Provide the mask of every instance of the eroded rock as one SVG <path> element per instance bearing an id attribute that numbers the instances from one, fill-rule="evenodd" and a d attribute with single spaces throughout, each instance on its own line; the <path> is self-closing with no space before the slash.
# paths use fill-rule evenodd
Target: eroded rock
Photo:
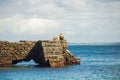
<path id="1" fill-rule="evenodd" d="M 60 67 L 68 65 L 77 64 L 78 64 L 81 62 L 73 56 L 67 49 L 67 42 L 68 41 L 64 40 L 64 35 L 62 34 L 58 37 L 60 37 L 60 40 L 59 40 L 56 38 L 55 38 L 52 40 L 48 40 L 32 41 L 28 41 L 22 40 L 19 42 L 12 42 L 4 41 L 0 41 L 0 66 L 13 66 L 11 65 L 18 63 L 16 62 L 25 61 L 30 61 L 32 58 L 37 64 L 38 62 L 39 66 L 44 67 Z"/>

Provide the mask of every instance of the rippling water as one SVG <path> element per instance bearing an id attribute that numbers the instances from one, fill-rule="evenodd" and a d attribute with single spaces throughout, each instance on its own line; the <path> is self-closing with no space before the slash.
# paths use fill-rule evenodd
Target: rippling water
<path id="1" fill-rule="evenodd" d="M 0 80 L 120 80 L 120 45 L 69 45 L 69 49 L 76 57 L 81 59 L 81 64 L 79 65 L 68 66 L 59 68 L 42 68 L 34 67 L 35 63 L 32 61 L 25 63 L 27 62 L 22 62 L 15 65 L 15 67 L 11 67 L 7 68 L 3 67 L 0 68 Z"/>

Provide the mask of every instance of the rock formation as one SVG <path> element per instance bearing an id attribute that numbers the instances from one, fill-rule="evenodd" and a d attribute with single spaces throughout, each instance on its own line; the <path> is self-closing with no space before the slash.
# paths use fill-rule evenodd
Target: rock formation
<path id="1" fill-rule="evenodd" d="M 13 64 L 15 64 L 21 61 L 30 61 L 32 58 L 37 64 L 38 62 L 39 66 L 44 67 L 60 67 L 68 65 L 77 64 L 78 64 L 81 62 L 75 58 L 69 51 L 68 49 L 67 51 L 67 42 L 68 41 L 64 40 L 64 35 L 62 34 L 59 35 L 59 39 L 58 41 L 57 37 L 53 37 L 53 39 L 51 40 L 47 40 L 31 41 L 22 41 L 24 40 L 17 42 L 12 42 L 4 41 L 0 41 L 0 66 L 13 66 Z"/>

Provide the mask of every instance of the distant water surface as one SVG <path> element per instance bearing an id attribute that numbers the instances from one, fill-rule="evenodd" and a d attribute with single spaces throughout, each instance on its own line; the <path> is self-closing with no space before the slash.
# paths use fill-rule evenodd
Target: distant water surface
<path id="1" fill-rule="evenodd" d="M 34 65 L 36 65 L 33 61 L 27 62 L 22 62 L 15 65 L 15 67 L 1 67 L 0 70 L 0 80 L 120 80 L 120 45 L 69 45 L 68 48 L 74 56 L 81 59 L 81 64 L 79 65 L 68 66 L 59 68 L 42 68 L 34 67 Z"/>

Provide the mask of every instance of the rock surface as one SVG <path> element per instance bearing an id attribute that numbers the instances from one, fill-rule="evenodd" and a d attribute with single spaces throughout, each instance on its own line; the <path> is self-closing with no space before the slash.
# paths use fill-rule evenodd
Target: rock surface
<path id="1" fill-rule="evenodd" d="M 28 41 L 12 42 L 4 41 L 0 41 L 0 66 L 13 66 L 13 64 L 15 64 L 21 61 L 30 61 L 32 58 L 37 64 L 38 62 L 39 66 L 44 67 L 60 67 L 68 65 L 78 64 L 81 62 L 77 60 L 67 49 L 67 41 L 63 39 L 60 38 L 60 40 L 56 39 L 50 40 L 46 40 L 32 41 Z"/>

